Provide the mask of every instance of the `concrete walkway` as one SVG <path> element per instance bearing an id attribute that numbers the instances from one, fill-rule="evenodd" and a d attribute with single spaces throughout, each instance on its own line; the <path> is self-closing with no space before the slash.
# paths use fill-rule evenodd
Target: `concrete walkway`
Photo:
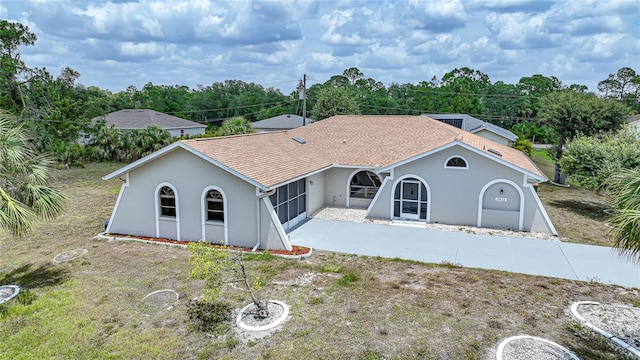
<path id="1" fill-rule="evenodd" d="M 391 258 L 399 258 L 430 263 L 448 262 L 461 265 L 465 267 L 501 270 L 510 272 L 586 281 L 595 281 L 606 284 L 612 284 L 640 288 L 640 266 L 620 257 L 613 248 L 535 239 L 471 234 L 466 233 L 428 229 L 421 227 L 360 223 L 313 218 L 290 232 L 291 243 L 316 249 L 344 253 Z"/>

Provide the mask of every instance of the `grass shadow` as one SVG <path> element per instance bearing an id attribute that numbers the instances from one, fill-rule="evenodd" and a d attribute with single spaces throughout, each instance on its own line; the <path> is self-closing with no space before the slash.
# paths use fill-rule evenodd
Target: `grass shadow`
<path id="1" fill-rule="evenodd" d="M 5 284 L 12 284 L 31 289 L 57 285 L 62 283 L 69 278 L 69 271 L 61 267 L 58 267 L 52 264 L 44 264 L 34 267 L 34 264 L 26 264 L 16 268 L 12 269 L 0 275 L 0 283 Z"/>
<path id="2" fill-rule="evenodd" d="M 607 219 L 608 215 L 605 211 L 610 209 L 610 207 L 604 204 L 596 202 L 569 199 L 565 200 L 555 200 L 550 202 L 549 204 L 555 207 L 561 208 L 587 217 L 596 220 L 602 220 Z"/>

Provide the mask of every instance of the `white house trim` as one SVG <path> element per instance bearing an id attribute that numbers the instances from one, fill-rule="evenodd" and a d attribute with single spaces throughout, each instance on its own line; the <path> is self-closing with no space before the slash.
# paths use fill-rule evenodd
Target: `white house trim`
<path id="1" fill-rule="evenodd" d="M 496 179 L 487 183 L 481 190 L 479 195 L 478 206 L 478 211 L 477 226 L 482 228 L 482 213 L 483 197 L 486 190 L 491 186 L 497 183 L 505 183 L 510 185 L 516 189 L 520 197 L 519 211 L 518 230 L 521 231 L 523 230 L 524 208 L 524 204 L 525 200 L 523 191 L 516 183 L 510 180 L 506 179 Z"/>
<path id="2" fill-rule="evenodd" d="M 334 165 L 331 165 L 324 167 L 315 171 L 302 175 L 293 178 L 269 187 L 268 189 L 264 189 L 264 191 L 270 191 L 278 188 L 284 185 L 312 176 L 325 171 L 334 167 Z M 257 192 L 256 196 L 260 196 Z"/>
<path id="3" fill-rule="evenodd" d="M 162 187 L 166 186 L 172 189 L 175 195 L 176 211 L 175 223 L 176 225 L 176 236 L 178 241 L 181 240 L 180 231 L 180 214 L 179 195 L 176 187 L 171 184 L 167 182 L 163 182 L 158 184 L 154 191 L 155 207 L 156 231 L 156 237 L 160 237 L 160 213 L 159 192 Z"/>
<path id="4" fill-rule="evenodd" d="M 379 197 L 382 192 L 382 189 L 385 189 L 386 185 L 394 178 L 392 176 L 388 176 L 383 179 L 383 180 L 379 190 L 374 197 L 371 202 L 365 213 L 365 217 L 369 217 L 370 211 L 371 211 L 373 206 L 377 203 Z M 392 209 L 391 215 L 390 219 L 393 215 L 393 207 Z M 392 188 L 391 190 L 392 194 L 395 189 L 393 188 Z M 392 205 L 393 206 L 393 202 Z"/>
<path id="5" fill-rule="evenodd" d="M 274 225 L 277 232 L 284 246 L 287 251 L 291 251 L 292 247 L 287 235 L 283 227 L 269 198 L 266 196 L 260 199 L 265 205 L 268 210 L 269 215 L 271 219 L 271 221 Z"/>
<path id="6" fill-rule="evenodd" d="M 106 228 L 105 227 L 105 232 L 109 233 L 112 224 L 115 216 L 119 207 L 121 199 L 126 188 L 128 188 L 130 184 L 129 181 L 129 175 L 128 171 L 125 175 L 125 179 L 123 182 L 114 207 Z"/>
<path id="7" fill-rule="evenodd" d="M 346 190 L 346 205 L 347 209 L 350 206 L 351 190 L 350 184 L 352 179 L 354 175 L 362 171 L 367 171 L 377 176 L 381 183 L 383 182 L 383 178 L 377 173 L 370 168 L 360 168 L 355 170 L 354 170 L 347 179 Z M 374 194 L 374 199 L 377 195 L 377 191 L 375 196 Z M 382 186 L 378 189 L 382 188 Z"/>
<path id="8" fill-rule="evenodd" d="M 405 174 L 395 180 L 391 189 L 390 204 L 390 217 L 391 219 L 395 218 L 394 213 L 395 189 L 399 182 L 405 179 L 409 178 L 413 178 L 418 180 L 425 186 L 427 193 L 427 207 L 426 222 L 429 223 L 430 221 L 431 205 L 432 201 L 430 188 L 427 182 L 421 177 L 417 175 L 413 174 Z M 421 218 L 419 221 L 423 221 Z"/>
<path id="9" fill-rule="evenodd" d="M 178 148 L 185 150 L 212 164 L 237 177 L 263 190 L 268 190 L 265 186 L 225 165 L 185 145 L 182 142 L 178 141 L 170 145 L 132 163 L 101 178 L 107 180 L 134 169 L 146 163 L 164 155 Z"/>
<path id="10" fill-rule="evenodd" d="M 525 188 L 529 188 L 535 200 L 539 210 L 543 216 L 553 235 L 558 236 L 558 233 L 550 219 L 541 201 L 537 195 L 535 188 L 532 184 L 528 183 L 524 185 Z"/>
<path id="11" fill-rule="evenodd" d="M 215 225 L 215 223 L 207 220 L 208 206 L 206 198 L 207 194 L 210 190 L 214 190 L 219 191 L 223 198 L 223 216 L 224 238 L 224 244 L 228 246 L 228 212 L 227 205 L 228 199 L 224 191 L 220 187 L 211 185 L 205 188 L 201 194 L 201 203 L 202 235 L 202 239 L 206 241 L 206 230 L 207 224 L 211 224 Z"/>
<path id="12" fill-rule="evenodd" d="M 383 172 L 402 165 L 410 163 L 416 160 L 433 154 L 444 150 L 454 146 L 460 146 L 470 151 L 497 162 L 511 169 L 515 170 L 541 182 L 547 181 L 547 177 L 542 177 L 527 170 L 519 167 L 496 156 L 469 145 L 458 140 L 454 140 L 454 141 L 433 149 L 398 162 L 379 169 L 375 172 Z"/>
<path id="13" fill-rule="evenodd" d="M 460 170 L 464 170 L 469 169 L 469 163 L 466 158 L 460 155 L 453 155 L 449 157 L 444 161 L 444 168 L 447 169 Z M 463 167 L 447 166 L 447 163 L 454 158 L 459 158 L 463 160 L 465 162 L 466 166 Z"/>

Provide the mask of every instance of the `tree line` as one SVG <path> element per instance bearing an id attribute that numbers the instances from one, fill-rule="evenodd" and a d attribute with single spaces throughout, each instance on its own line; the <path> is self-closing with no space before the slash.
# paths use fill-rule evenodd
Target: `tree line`
<path id="1" fill-rule="evenodd" d="M 300 114 L 318 121 L 335 111 L 365 114 L 465 113 L 509 129 L 518 124 L 534 124 L 538 127 L 546 125 L 540 115 L 542 97 L 555 92 L 568 90 L 581 94 L 587 94 L 587 86 L 576 84 L 566 86 L 556 77 L 537 74 L 522 77 L 517 83 L 491 82 L 488 74 L 466 67 L 452 70 L 438 79 L 401 84 L 393 83 L 387 86 L 372 78 L 368 78 L 358 69 L 353 67 L 331 77 L 323 83 L 318 82 L 306 89 L 299 87 L 286 96 L 278 89 L 238 80 L 228 80 L 194 88 L 181 85 L 156 85 L 150 82 L 139 89 L 132 85 L 123 91 L 115 93 L 94 86 L 86 87 L 79 83 L 80 74 L 69 67 L 64 67 L 56 78 L 46 69 L 31 68 L 20 59 L 20 48 L 35 45 L 37 38 L 25 25 L 2 20 L 0 24 L 0 51 L 2 74 L 0 78 L 0 107 L 18 116 L 41 135 L 38 147 L 45 150 L 60 141 L 73 142 L 81 131 L 88 131 L 93 118 L 123 109 L 150 109 L 213 126 L 219 126 L 223 120 L 241 116 L 251 122 L 283 114 Z M 640 76 L 633 69 L 624 67 L 600 82 L 598 88 L 604 98 L 615 99 L 637 113 L 640 109 Z M 307 114 L 302 114 L 301 93 L 305 94 Z M 537 135 L 548 137 L 544 129 Z"/>

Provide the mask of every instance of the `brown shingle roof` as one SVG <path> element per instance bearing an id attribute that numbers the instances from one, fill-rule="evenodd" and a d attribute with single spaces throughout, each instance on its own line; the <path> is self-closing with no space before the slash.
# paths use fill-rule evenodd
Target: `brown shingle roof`
<path id="1" fill-rule="evenodd" d="M 181 129 L 192 128 L 205 128 L 206 125 L 187 120 L 163 113 L 146 109 L 123 109 L 93 119 L 94 122 L 105 118 L 108 125 L 112 124 L 118 129 L 124 130 L 139 129 L 143 129 L 154 124 L 158 128 L 167 130 L 181 128 Z"/>
<path id="2" fill-rule="evenodd" d="M 350 166 L 373 166 L 384 168 L 456 141 L 465 144 L 493 157 L 498 157 L 487 150 L 491 149 L 502 154 L 499 159 L 543 179 L 545 178 L 541 171 L 521 152 L 424 116 L 352 116 L 343 115 L 332 117 L 298 129 L 268 133 L 190 140 L 182 140 L 184 144 L 267 187 L 273 186 L 335 164 Z M 294 136 L 307 142 L 302 144 L 294 140 Z"/>

